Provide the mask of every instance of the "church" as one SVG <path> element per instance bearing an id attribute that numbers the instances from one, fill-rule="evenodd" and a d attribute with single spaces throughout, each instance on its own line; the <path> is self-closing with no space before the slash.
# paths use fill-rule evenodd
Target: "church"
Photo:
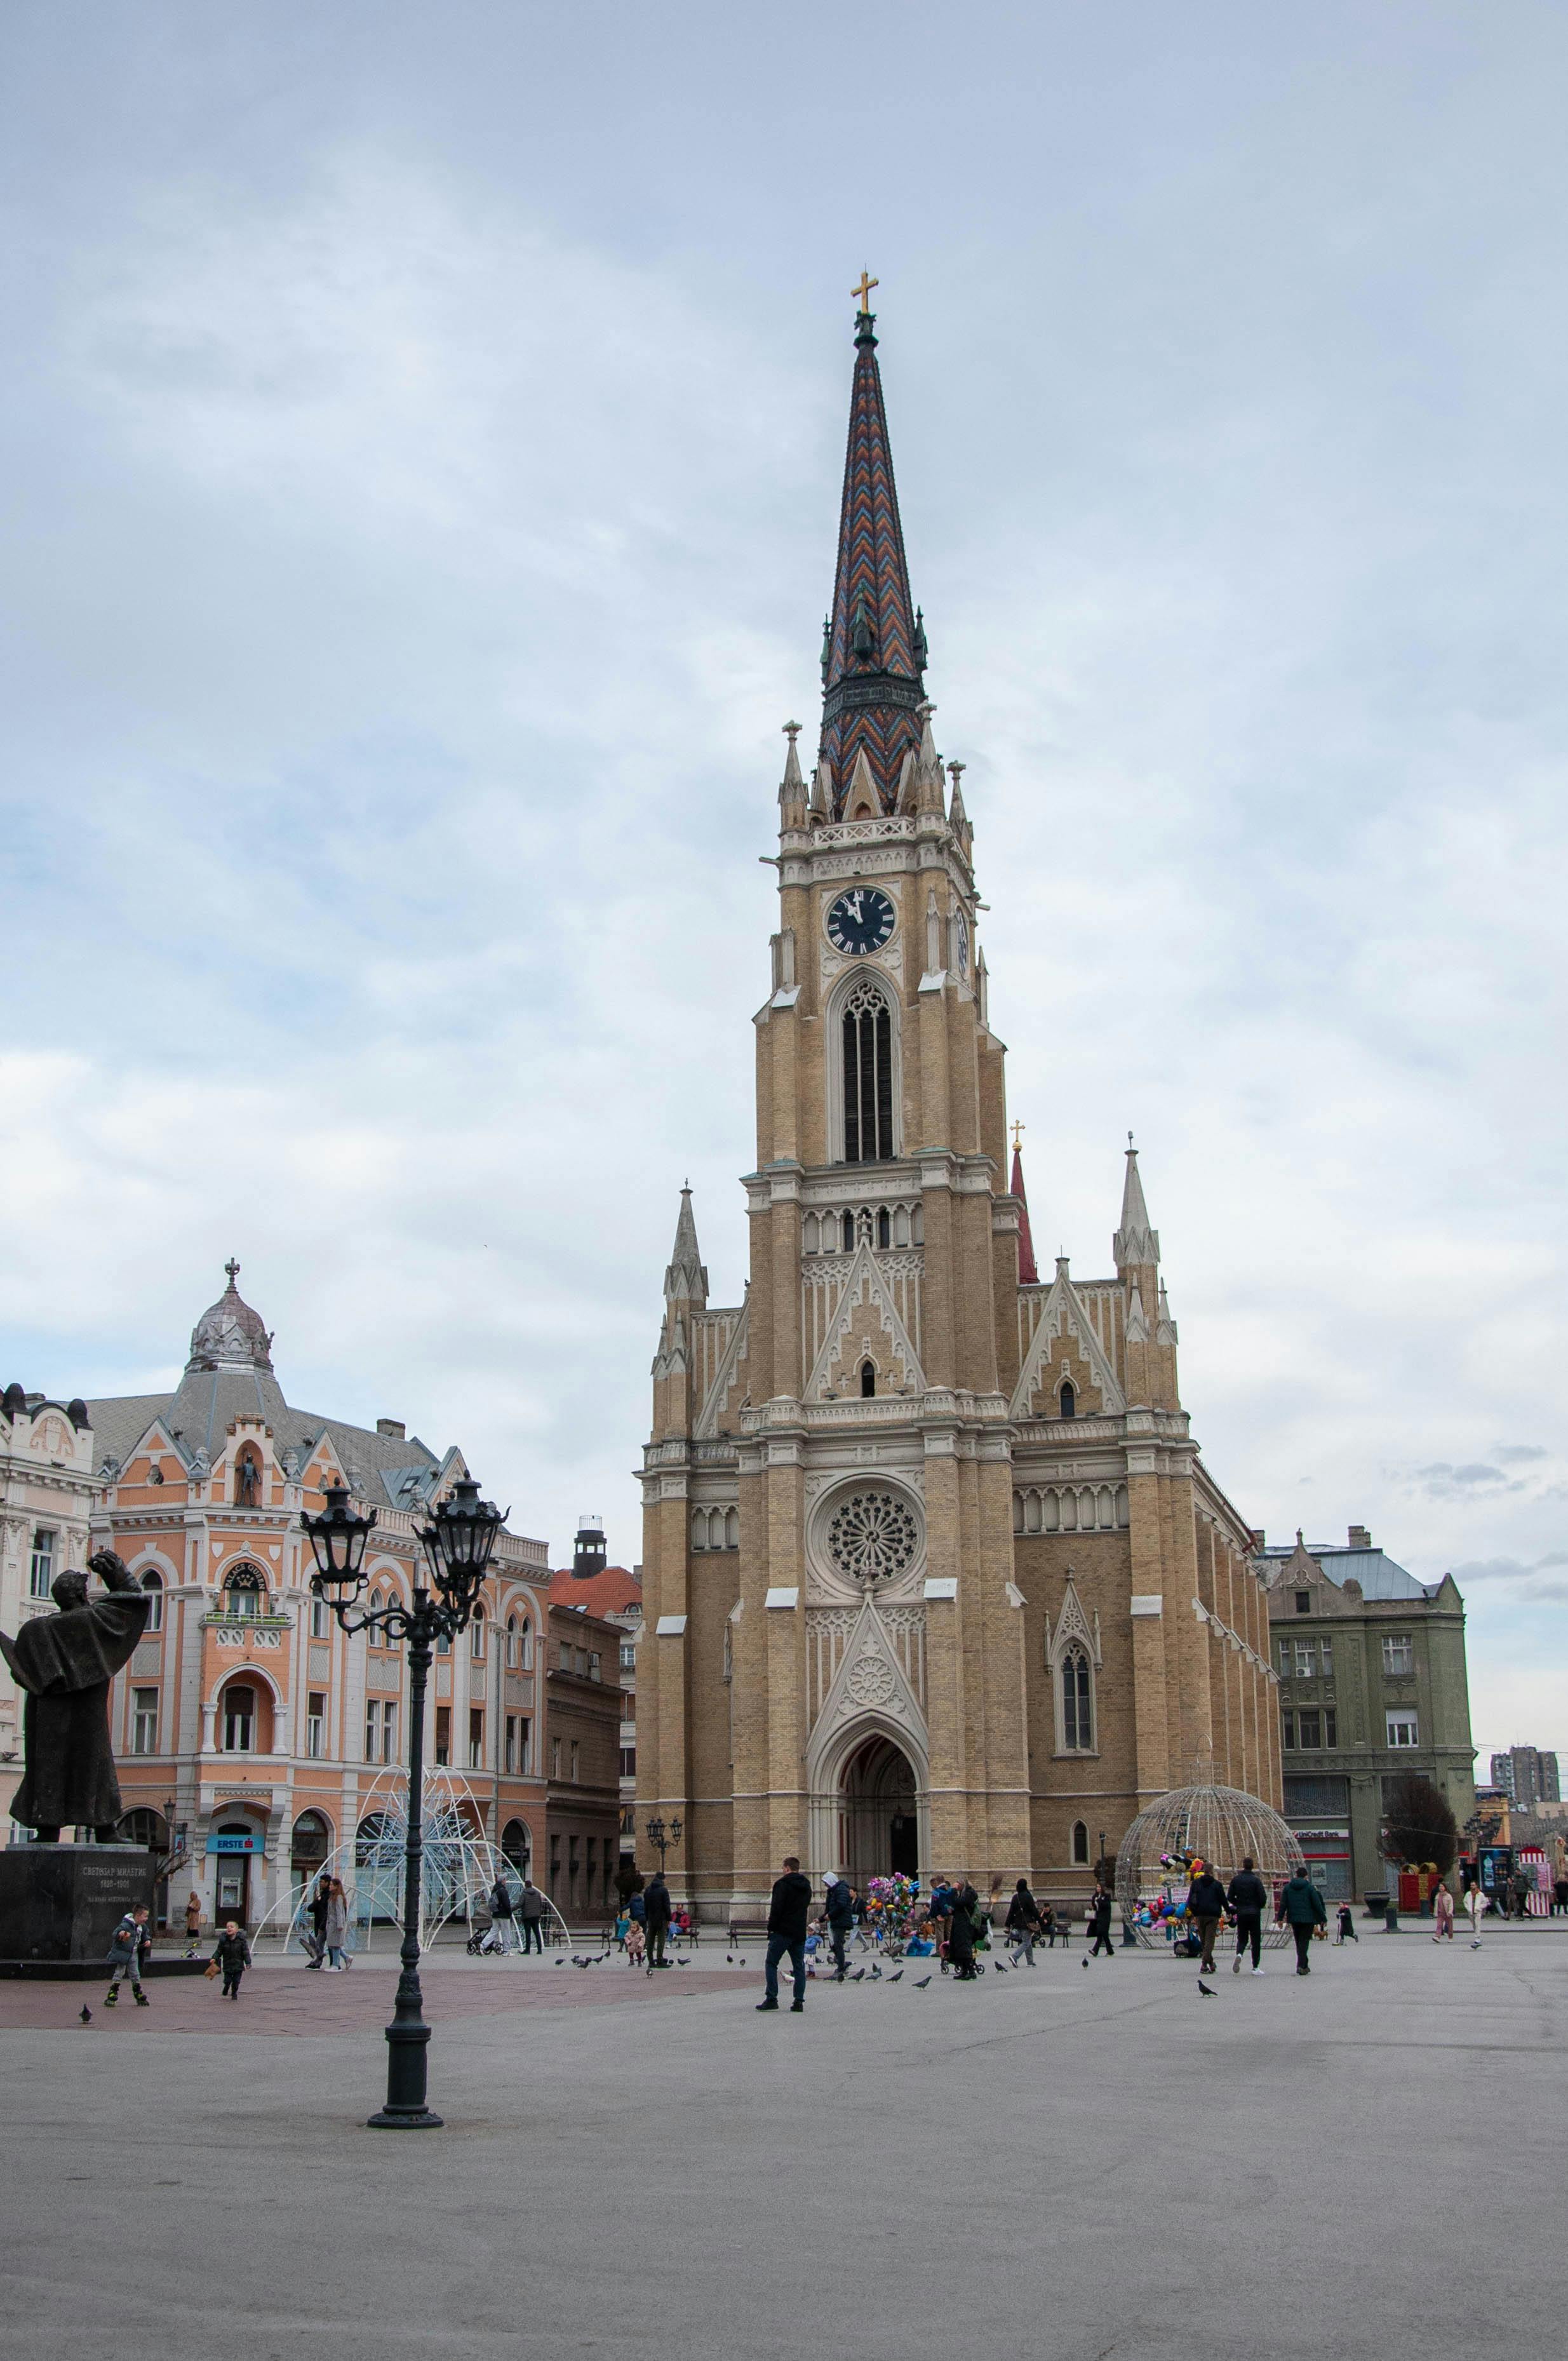
<path id="1" fill-rule="evenodd" d="M 957 762 L 943 764 L 933 737 L 924 616 L 912 600 L 867 282 L 861 282 L 833 598 L 823 638 L 821 740 L 808 769 L 786 725 L 770 996 L 756 1015 L 756 1167 L 745 1175 L 751 1274 L 741 1306 L 710 1306 L 689 1190 L 682 1193 L 652 1380 L 652 1427 L 643 1466 L 645 1621 L 638 1667 L 638 1816 L 681 1825 L 669 1875 L 708 1918 L 753 1910 L 792 1852 L 810 1874 L 966 1873 L 982 1893 L 1019 1877 L 1070 1898 L 1152 1796 L 1206 1776 L 1281 1804 L 1278 1710 L 1256 1536 L 1207 1471 L 1179 1395 L 1176 1334 L 1135 1152 L 1129 1146 L 1109 1275 L 1037 1274 L 1016 1145 L 1008 1172 L 1003 1044 L 993 1027 L 972 829 Z"/>

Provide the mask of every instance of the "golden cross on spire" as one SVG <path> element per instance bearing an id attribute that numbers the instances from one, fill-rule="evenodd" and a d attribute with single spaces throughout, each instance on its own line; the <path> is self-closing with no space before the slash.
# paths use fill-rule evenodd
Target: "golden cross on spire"
<path id="1" fill-rule="evenodd" d="M 1014 1153 L 1019 1152 L 1021 1133 L 1025 1126 L 1019 1121 L 1015 1119 L 1013 1125 L 1014 1141 Z"/>
<path id="2" fill-rule="evenodd" d="M 857 298 L 859 313 L 865 314 L 869 313 L 869 291 L 880 284 L 879 279 L 869 277 L 863 265 L 861 276 L 859 285 L 851 290 L 851 293 Z"/>

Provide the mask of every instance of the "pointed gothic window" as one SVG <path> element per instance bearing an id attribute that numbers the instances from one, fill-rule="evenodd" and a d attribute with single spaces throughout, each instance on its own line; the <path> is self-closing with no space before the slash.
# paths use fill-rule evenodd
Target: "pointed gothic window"
<path id="1" fill-rule="evenodd" d="M 887 1159 L 894 1156 L 891 1016 L 885 998 L 873 982 L 861 978 L 845 1003 L 842 1023 L 845 1148 L 845 1160 L 852 1164 Z"/>
<path id="2" fill-rule="evenodd" d="M 877 1244 L 880 1248 L 887 1248 L 891 1243 L 891 1220 L 889 1211 L 885 1208 L 879 1210 L 877 1216 Z"/>
<path id="3" fill-rule="evenodd" d="M 1060 1670 L 1062 1713 L 1062 1740 L 1064 1751 L 1080 1752 L 1092 1751 L 1092 1719 L 1090 1664 L 1083 1649 L 1073 1645 L 1062 1656 Z"/>
<path id="4" fill-rule="evenodd" d="M 868 1359 L 862 1363 L 860 1373 L 860 1387 L 861 1396 L 865 1398 L 874 1397 L 876 1389 L 875 1371 L 873 1364 Z"/>
<path id="5" fill-rule="evenodd" d="M 1060 1389 L 1059 1399 L 1060 1414 L 1063 1419 L 1072 1419 L 1076 1417 L 1076 1392 L 1071 1381 L 1064 1381 Z"/>
<path id="6" fill-rule="evenodd" d="M 1081 1821 L 1074 1822 L 1072 1833 L 1072 1858 L 1075 1864 L 1087 1864 L 1089 1860 L 1089 1838 L 1087 1825 Z"/>
<path id="7" fill-rule="evenodd" d="M 852 1213 L 846 1209 L 841 1219 L 841 1232 L 842 1248 L 846 1253 L 852 1252 L 854 1247 L 854 1220 Z"/>

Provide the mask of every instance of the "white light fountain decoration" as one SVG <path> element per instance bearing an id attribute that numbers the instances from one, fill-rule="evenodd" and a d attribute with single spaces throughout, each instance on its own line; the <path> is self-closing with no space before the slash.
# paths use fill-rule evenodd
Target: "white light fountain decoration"
<path id="1" fill-rule="evenodd" d="M 283 1925 L 283 1951 L 306 1950 L 310 1902 L 323 1876 L 341 1880 L 347 1898 L 355 1949 L 366 1949 L 374 1924 L 402 1927 L 407 1810 L 406 1780 L 393 1772 L 378 1780 L 365 1799 L 357 1830 L 312 1868 L 298 1894 L 290 1894 L 272 1905 L 257 1927 L 258 1935 Z M 422 1950 L 428 1949 L 451 1920 L 471 1921 L 477 1912 L 488 1917 L 488 1895 L 503 1872 L 515 1887 L 522 1869 L 484 1836 L 481 1808 L 466 1783 L 442 1769 L 426 1773 L 422 1823 L 422 1922 L 418 1933 Z M 570 1941 L 565 1921 L 547 1896 L 541 1932 L 547 1945 Z"/>

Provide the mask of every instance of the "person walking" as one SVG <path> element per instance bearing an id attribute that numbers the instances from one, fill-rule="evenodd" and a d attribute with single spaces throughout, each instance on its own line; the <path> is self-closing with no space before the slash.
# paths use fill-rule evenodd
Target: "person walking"
<path id="1" fill-rule="evenodd" d="M 1187 1899 L 1188 1922 L 1200 1946 L 1199 1973 L 1214 1973 L 1213 1946 L 1226 1905 L 1225 1891 L 1210 1868 L 1201 1861 L 1196 1863 Z"/>
<path id="2" fill-rule="evenodd" d="M 345 1951 L 348 1930 L 348 1909 L 345 1892 L 340 1880 L 333 1878 L 330 1883 L 323 1925 L 323 1934 L 327 1953 L 327 1972 L 343 1972 L 347 1965 Z"/>
<path id="3" fill-rule="evenodd" d="M 1267 1889 L 1256 1872 L 1253 1856 L 1244 1856 L 1241 1871 L 1233 1879 L 1224 1897 L 1235 1918 L 1235 1949 L 1232 1971 L 1240 1974 L 1246 1950 L 1251 1948 L 1254 1975 L 1261 1975 L 1261 1919 L 1268 1902 Z"/>
<path id="4" fill-rule="evenodd" d="M 1039 1908 L 1025 1879 L 1020 1877 L 1009 1904 L 1005 1923 L 1006 1929 L 1013 1939 L 1011 1948 L 1031 1967 L 1035 1964 L 1034 1952 L 1035 1942 L 1042 1930 Z"/>
<path id="5" fill-rule="evenodd" d="M 223 1979 L 221 1997 L 237 2001 L 240 1980 L 246 1969 L 253 1963 L 247 1939 L 236 1922 L 231 1918 L 219 1937 L 212 1957 L 213 1962 L 221 1969 Z"/>
<path id="6" fill-rule="evenodd" d="M 532 1949 L 543 1955 L 543 1923 L 545 1913 L 545 1897 L 526 1872 L 517 1907 L 517 1915 L 521 1932 L 521 1951 L 525 1957 Z M 632 1895 L 631 1904 L 640 1901 L 640 1895 Z"/>
<path id="7" fill-rule="evenodd" d="M 1440 1883 L 1434 1890 L 1432 1898 L 1435 1926 L 1432 1939 L 1434 1943 L 1446 1939 L 1450 1941 L 1453 1939 L 1454 1905 L 1452 1893 L 1445 1883 Z"/>
<path id="8" fill-rule="evenodd" d="M 790 2013 L 804 2012 L 806 1982 L 805 1945 L 812 1895 L 810 1882 L 800 1872 L 798 1858 L 790 1855 L 784 1860 L 782 1874 L 773 1886 L 767 1931 L 768 1940 L 764 1967 L 764 1998 L 757 2006 L 757 2013 L 778 2010 L 778 1965 L 786 1953 L 791 1962 L 795 1994 Z"/>
<path id="9" fill-rule="evenodd" d="M 949 1906 L 947 1921 L 947 1959 L 958 1981 L 976 1981 L 974 1911 L 979 1907 L 979 1894 L 968 1880 L 960 1880 L 951 1890 L 948 1897 Z"/>
<path id="10" fill-rule="evenodd" d="M 144 1904 L 124 1914 L 112 1934 L 108 1954 L 109 1978 L 105 2006 L 116 2006 L 120 1983 L 128 1976 L 137 2006 L 149 2005 L 142 1986 L 141 1971 L 143 1957 L 149 1949 L 148 1909 Z"/>
<path id="11" fill-rule="evenodd" d="M 195 1957 L 194 1948 L 199 1938 L 202 1916 L 202 1906 L 199 1895 L 193 1892 L 188 1897 L 184 1911 L 185 1935 L 187 1946 L 187 1957 Z"/>
<path id="12" fill-rule="evenodd" d="M 306 1938 L 312 1956 L 309 1961 L 310 1970 L 320 1971 L 325 1962 L 327 1947 L 325 1930 L 330 1904 L 331 1883 L 330 1876 L 323 1872 L 308 1907 L 309 1932 Z"/>
<path id="13" fill-rule="evenodd" d="M 847 1972 L 846 1943 L 854 1927 L 854 1892 L 844 1878 L 830 1872 L 827 1874 L 825 1911 L 831 1942 L 836 1981 L 844 1982 Z"/>
<path id="14" fill-rule="evenodd" d="M 518 1947 L 518 1938 L 514 1921 L 515 1912 L 512 1894 L 503 1871 L 499 1872 L 489 1895 L 489 1905 L 493 1927 L 497 1933 L 497 1948 L 502 1955 Z"/>
<path id="15" fill-rule="evenodd" d="M 1097 1878 L 1090 1906 L 1089 1930 L 1093 1938 L 1090 1957 L 1097 1956 L 1102 1948 L 1106 1956 L 1114 1959 L 1115 1952 L 1111 1932 L 1113 1907 L 1113 1896 L 1108 1887 Z"/>
<path id="16" fill-rule="evenodd" d="M 1343 1902 L 1337 1906 L 1337 1932 L 1333 1940 L 1336 1947 L 1342 1947 L 1345 1941 L 1358 1942 L 1358 1937 L 1354 1928 L 1353 1909 L 1348 1902 Z"/>
<path id="17" fill-rule="evenodd" d="M 1288 1924 L 1297 1948 L 1297 1975 L 1305 1976 L 1310 1973 L 1308 1955 L 1315 1929 L 1327 1924 L 1326 1907 L 1319 1889 L 1303 1869 L 1297 1869 L 1283 1888 L 1276 1911 L 1277 1922 Z"/>
<path id="18" fill-rule="evenodd" d="M 663 1969 L 669 1964 L 664 1956 L 666 1938 L 673 1913 L 671 1898 L 662 1869 L 654 1872 L 643 1896 L 647 1947 L 647 1971 L 650 1974 L 657 1968 Z"/>

